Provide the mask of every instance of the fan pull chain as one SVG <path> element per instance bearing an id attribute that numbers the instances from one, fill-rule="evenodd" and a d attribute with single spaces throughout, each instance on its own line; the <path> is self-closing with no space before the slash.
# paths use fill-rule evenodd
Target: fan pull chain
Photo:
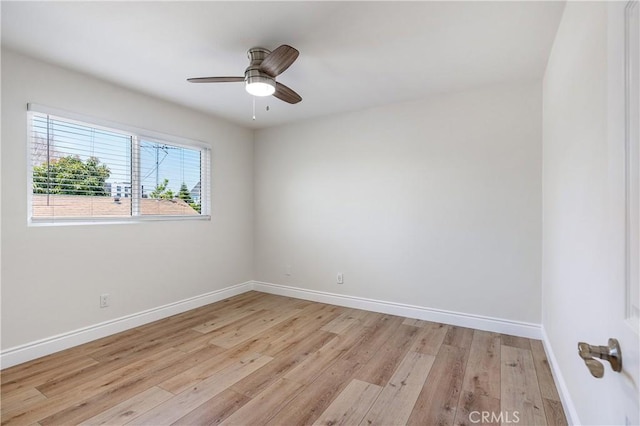
<path id="1" fill-rule="evenodd" d="M 253 98 L 253 121 L 257 120 L 256 119 L 255 106 L 255 96 L 251 98 Z"/>

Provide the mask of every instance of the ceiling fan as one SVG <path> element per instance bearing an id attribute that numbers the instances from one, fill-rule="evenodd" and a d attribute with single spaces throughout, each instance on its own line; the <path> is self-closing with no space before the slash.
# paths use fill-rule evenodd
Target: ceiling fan
<path id="1" fill-rule="evenodd" d="M 245 82 L 245 87 L 248 92 L 255 96 L 267 96 L 272 95 L 281 100 L 291 104 L 295 104 L 303 100 L 296 92 L 283 84 L 276 81 L 276 77 L 285 71 L 297 58 L 299 54 L 298 50 L 288 45 L 282 45 L 272 51 L 259 47 L 255 47 L 248 50 L 247 54 L 251 64 L 246 68 L 244 77 L 212 77 L 190 78 L 186 80 L 193 83 Z"/>

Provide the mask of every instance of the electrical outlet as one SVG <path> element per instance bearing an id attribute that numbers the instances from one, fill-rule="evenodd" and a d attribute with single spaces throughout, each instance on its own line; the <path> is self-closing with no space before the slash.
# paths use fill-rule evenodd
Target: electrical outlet
<path id="1" fill-rule="evenodd" d="M 100 308 L 105 308 L 109 306 L 109 294 L 101 294 L 100 297 Z"/>
<path id="2" fill-rule="evenodd" d="M 343 284 L 344 282 L 344 278 L 343 273 L 338 273 L 337 276 L 337 284 Z"/>

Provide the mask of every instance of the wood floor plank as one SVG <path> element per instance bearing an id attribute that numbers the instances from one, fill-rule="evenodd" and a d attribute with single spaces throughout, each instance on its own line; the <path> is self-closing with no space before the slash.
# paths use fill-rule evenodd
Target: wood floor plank
<path id="1" fill-rule="evenodd" d="M 44 367 L 38 371 L 29 370 L 24 376 L 17 375 L 7 375 L 6 380 L 3 372 L 2 376 L 3 380 L 2 387 L 3 394 L 8 394 L 14 392 L 18 392 L 22 389 L 44 385 L 50 381 L 54 381 L 62 375 L 66 375 L 80 373 L 98 365 L 100 363 L 92 358 L 88 357 L 83 354 L 82 356 L 70 359 L 66 358 L 50 361 L 49 367 L 45 369 Z"/>
<path id="2" fill-rule="evenodd" d="M 219 329 L 235 322 L 239 320 L 253 315 L 260 310 L 255 307 L 247 310 L 238 310 L 225 314 L 217 314 L 205 322 L 192 327 L 193 330 L 203 334 L 206 334 Z"/>
<path id="3" fill-rule="evenodd" d="M 205 360 L 183 372 L 166 380 L 159 384 L 160 387 L 174 394 L 178 394 L 194 386 L 210 377 L 212 375 L 234 364 L 251 362 L 263 355 L 253 352 L 248 352 L 240 350 L 233 351 L 227 351 Z"/>
<path id="4" fill-rule="evenodd" d="M 393 334 L 384 345 L 380 346 L 378 350 L 374 354 L 362 367 L 354 377 L 362 381 L 381 386 L 385 385 L 393 374 L 398 366 L 409 350 L 418 333 L 418 328 L 411 326 L 400 324 Z"/>
<path id="5" fill-rule="evenodd" d="M 251 308 L 247 311 L 242 310 L 226 316 L 212 320 L 198 326 L 194 326 L 193 330 L 207 335 L 210 340 L 215 337 L 228 333 L 235 328 L 241 327 L 256 320 L 258 317 L 271 314 L 272 312 L 266 309 Z"/>
<path id="6" fill-rule="evenodd" d="M 435 356 L 413 352 L 409 352 L 379 396 L 360 423 L 361 426 L 376 425 L 386 426 L 397 425 L 405 425 L 410 416 L 416 402 L 435 360 Z"/>
<path id="7" fill-rule="evenodd" d="M 341 313 L 338 317 L 321 328 L 321 330 L 337 334 L 342 334 L 346 332 L 352 325 L 361 323 L 361 320 L 365 317 L 366 312 L 361 310 L 355 309 L 349 309 L 345 308 L 345 312 Z"/>
<path id="8" fill-rule="evenodd" d="M 181 341 L 190 340 L 199 335 L 188 328 L 201 320 L 197 318 L 186 318 L 182 317 L 175 323 L 165 323 L 160 327 L 140 334 L 140 338 L 135 340 L 122 340 L 117 343 L 90 353 L 91 357 L 99 361 L 103 361 L 126 358 L 131 359 L 137 356 L 142 357 L 155 350 L 162 350 L 166 348 L 174 346 Z"/>
<path id="9" fill-rule="evenodd" d="M 141 333 L 146 333 L 150 330 L 161 328 L 168 323 L 172 324 L 180 321 L 185 318 L 198 318 L 202 322 L 206 322 L 208 319 L 220 316 L 226 316 L 234 312 L 241 310 L 248 310 L 255 309 L 258 305 L 260 301 L 264 299 L 265 293 L 250 291 L 245 293 L 187 311 L 147 324 L 137 328 Z"/>
<path id="10" fill-rule="evenodd" d="M 115 354 L 112 358 L 104 359 L 98 364 L 92 365 L 81 370 L 76 370 L 70 369 L 70 372 L 60 375 L 56 378 L 48 381 L 42 385 L 38 385 L 38 389 L 48 396 L 58 395 L 84 385 L 87 381 L 99 380 L 106 377 L 110 377 L 115 372 L 133 365 L 144 365 L 144 363 L 152 359 L 155 354 L 164 350 L 176 351 L 170 345 L 164 344 L 159 344 L 149 348 L 137 350 L 123 349 L 123 354 Z M 211 355 L 212 351 L 220 352 L 223 348 L 218 348 L 211 346 L 207 353 Z"/>
<path id="11" fill-rule="evenodd" d="M 156 374 L 161 374 L 162 370 L 169 370 L 174 373 L 172 365 L 184 359 L 184 354 L 171 349 L 160 353 L 153 357 L 151 362 L 147 363 L 141 370 L 123 369 L 116 371 L 105 380 L 97 381 L 92 387 L 88 384 L 77 389 L 59 396 L 76 395 L 75 401 L 64 409 L 47 416 L 39 421 L 43 426 L 69 424 L 77 424 L 104 411 L 108 407 L 123 401 L 111 396 L 111 392 L 118 392 L 121 399 L 126 395 L 128 399 L 139 393 L 147 387 L 144 383 Z"/>
<path id="12" fill-rule="evenodd" d="M 192 313 L 196 316 L 203 318 L 212 314 L 217 315 L 225 316 L 234 311 L 241 310 L 250 310 L 257 306 L 260 301 L 265 299 L 266 294 L 256 291 L 251 291 L 228 298 L 196 309 L 185 312 L 184 314 L 188 315 Z"/>
<path id="13" fill-rule="evenodd" d="M 138 372 L 149 366 L 164 362 L 159 357 L 171 354 L 177 359 L 183 356 L 174 349 L 170 348 L 164 351 L 160 351 L 152 354 L 151 356 L 128 363 L 120 363 L 116 366 L 105 363 L 107 368 L 98 367 L 84 375 L 63 376 L 59 379 L 50 381 L 43 385 L 35 387 L 47 397 L 62 395 L 72 391 L 82 390 L 86 392 L 112 384 L 114 381 Z"/>
<path id="14" fill-rule="evenodd" d="M 244 342 L 278 324 L 296 315 L 297 310 L 280 310 L 278 311 L 265 311 L 260 315 L 257 314 L 248 318 L 250 321 L 242 321 L 232 326 L 224 327 L 217 332 L 213 332 L 216 336 L 210 340 L 210 343 L 227 348 L 230 348 L 240 343 Z"/>
<path id="15" fill-rule="evenodd" d="M 353 324 L 355 326 L 359 325 L 365 327 L 373 327 L 379 323 L 380 319 L 385 317 L 385 314 L 369 311 L 365 311 L 359 319 L 357 324 Z M 404 318 L 400 318 L 401 321 L 404 321 Z M 395 316 L 391 316 L 392 319 Z"/>
<path id="16" fill-rule="evenodd" d="M 184 355 L 177 351 L 171 349 L 158 353 L 146 360 L 137 362 L 79 386 L 73 388 L 63 393 L 48 398 L 44 401 L 33 406 L 29 406 L 15 412 L 8 418 L 2 418 L 3 424 L 25 424 L 35 422 L 39 422 L 43 424 L 63 424 L 59 417 L 66 417 L 67 413 L 75 411 L 76 407 L 89 398 L 109 390 L 117 388 L 124 383 L 144 372 L 145 370 L 152 371 L 160 365 L 170 362 L 178 362 Z M 95 415 L 104 410 L 99 409 L 81 420 Z"/>
<path id="17" fill-rule="evenodd" d="M 289 319 L 274 327 L 279 329 L 280 333 L 274 335 L 272 339 L 268 339 L 268 345 L 264 346 L 256 345 L 256 350 L 259 346 L 261 348 L 257 351 L 270 356 L 276 356 L 281 353 L 285 353 L 297 347 L 313 335 L 329 336 L 333 337 L 333 334 L 322 330 L 322 325 L 330 321 L 338 315 L 341 309 L 336 309 L 330 305 L 323 305 L 321 310 L 310 310 L 307 312 L 300 312 L 300 316 Z M 261 341 L 264 339 L 260 338 L 255 340 Z"/>
<path id="18" fill-rule="evenodd" d="M 490 418 L 483 420 L 481 416 L 483 412 L 500 413 L 500 375 L 501 367 L 500 360 L 501 344 L 500 335 L 475 329 L 471 345 L 460 396 L 454 421 L 454 425 L 472 425 L 479 420 L 484 424 L 498 424 Z"/>
<path id="19" fill-rule="evenodd" d="M 294 368 L 307 358 L 310 352 L 314 352 L 335 336 L 331 333 L 323 332 L 318 332 L 288 349 L 286 353 L 282 353 L 275 357 L 274 360 L 267 365 L 249 375 L 234 385 L 233 389 L 249 397 L 254 397 L 282 377 L 288 372 Z"/>
<path id="20" fill-rule="evenodd" d="M 417 327 L 421 328 L 430 323 L 427 321 L 417 319 L 407 318 L 403 321 L 402 325 L 408 325 Z"/>
<path id="21" fill-rule="evenodd" d="M 24 387 L 10 393 L 4 394 L 1 401 L 2 405 L 2 417 L 3 419 L 10 416 L 17 411 L 23 410 L 27 407 L 31 406 L 35 406 L 39 403 L 45 401 L 46 397 L 36 389 L 32 387 Z"/>
<path id="22" fill-rule="evenodd" d="M 223 307 L 224 301 L 214 304 L 206 305 L 161 319 L 157 321 L 140 326 L 137 330 L 144 335 L 153 335 L 164 329 L 173 329 L 178 328 L 185 329 L 204 321 L 208 318 L 212 316 L 218 315 L 220 311 L 229 307 Z M 235 300 L 227 299 L 227 302 L 236 305 L 247 303 L 246 299 Z"/>
<path id="23" fill-rule="evenodd" d="M 47 424 L 59 425 L 64 424 L 77 424 L 106 410 L 154 386 L 170 377 L 174 377 L 192 366 L 201 362 L 209 356 L 209 347 L 190 354 L 185 354 L 178 351 L 166 351 L 160 353 L 159 362 L 155 362 L 140 372 L 126 376 L 121 380 L 117 380 L 105 387 L 98 393 L 81 394 L 69 404 L 41 421 L 42 425 Z M 45 406 L 49 403 L 45 402 Z"/>
<path id="24" fill-rule="evenodd" d="M 303 387 L 303 385 L 283 378 L 279 378 L 270 386 L 264 389 L 253 397 L 251 401 L 230 416 L 221 423 L 223 425 L 240 425 L 238 426 L 263 424 L 274 416 L 285 406 L 292 400 Z"/>
<path id="25" fill-rule="evenodd" d="M 258 292 L 252 291 L 208 305 L 202 307 L 195 310 L 176 315 L 175 318 L 184 315 L 191 316 L 190 313 L 194 313 L 193 317 L 197 317 L 201 319 L 202 323 L 209 321 L 216 318 L 224 318 L 231 317 L 240 312 L 252 312 L 273 306 L 277 299 L 273 296 Z M 169 318 L 173 322 L 174 316 Z"/>
<path id="26" fill-rule="evenodd" d="M 40 401 L 46 399 L 44 395 L 34 387 L 25 387 L 13 392 L 3 395 L 2 402 L 6 406 L 18 406 L 26 404 L 33 400 Z"/>
<path id="27" fill-rule="evenodd" d="M 329 405 L 333 400 L 346 386 L 349 380 L 360 366 L 357 362 L 338 359 L 334 361 L 328 369 L 324 371 L 310 384 L 301 390 L 299 394 L 273 417 L 266 424 L 271 426 L 292 425 L 301 425 L 312 424 Z"/>
<path id="28" fill-rule="evenodd" d="M 454 346 L 468 349 L 471 345 L 474 330 L 468 328 L 456 326 L 450 326 L 448 331 L 442 343 L 449 346 Z"/>
<path id="29" fill-rule="evenodd" d="M 317 426 L 336 426 L 341 425 L 346 426 L 359 424 L 370 409 L 382 390 L 382 387 L 369 383 L 354 379 L 347 386 L 312 425 Z"/>
<path id="30" fill-rule="evenodd" d="M 479 396 L 486 396 L 491 398 L 500 399 L 500 376 L 501 366 L 500 361 L 501 345 L 500 336 L 494 333 L 476 330 L 474 333 L 462 388 Z"/>
<path id="31" fill-rule="evenodd" d="M 286 356 L 291 352 L 299 350 L 301 346 L 305 346 L 308 342 L 315 350 L 317 349 L 316 344 L 319 340 L 323 342 L 323 345 L 335 337 L 335 334 L 313 329 L 314 328 L 306 329 L 299 328 L 294 332 L 289 332 L 269 342 L 266 346 L 262 346 L 262 350 L 260 352 L 270 356 L 277 356 L 281 355 Z M 259 344 L 257 345 L 252 345 L 253 347 L 260 346 Z M 243 348 L 243 345 L 238 346 Z"/>
<path id="32" fill-rule="evenodd" d="M 93 417 L 86 420 L 79 424 L 84 426 L 93 425 L 111 425 L 109 426 L 123 425 L 134 419 L 172 397 L 174 395 L 158 387 L 152 387 L 127 400 L 122 402 L 103 412 Z"/>
<path id="33" fill-rule="evenodd" d="M 270 362 L 273 358 L 265 356 L 260 356 L 250 360 L 241 360 L 226 368 L 212 375 L 208 378 L 159 405 L 129 423 L 133 425 L 170 425 L 182 417 L 184 412 L 192 411 L 228 388 L 247 375 Z"/>
<path id="34" fill-rule="evenodd" d="M 285 374 L 285 378 L 296 381 L 302 384 L 307 385 L 311 383 L 324 371 L 333 363 L 360 341 L 365 331 L 365 327 L 355 325 L 350 328 L 351 332 L 345 335 L 337 335 L 320 348 L 312 353 L 297 366 Z"/>
<path id="35" fill-rule="evenodd" d="M 413 345 L 410 349 L 410 351 L 436 356 L 442 344 L 443 344 L 445 337 L 449 334 L 450 326 L 438 323 L 426 323 L 420 330 L 416 339 Z"/>
<path id="36" fill-rule="evenodd" d="M 560 401 L 543 398 L 543 404 L 546 418 L 548 425 L 559 426 L 565 426 L 568 424 L 566 418 L 562 405 Z"/>
<path id="37" fill-rule="evenodd" d="M 501 343 L 502 345 L 514 347 L 528 350 L 532 350 L 528 339 L 522 337 L 502 334 L 501 337 Z"/>
<path id="38" fill-rule="evenodd" d="M 184 341 L 189 341 L 195 337 L 195 333 L 191 330 L 182 330 L 175 332 L 167 330 L 168 335 L 164 335 L 169 337 L 163 337 L 162 335 L 146 336 L 138 340 L 137 344 L 130 344 L 126 347 L 114 348 L 107 351 L 101 351 L 97 354 L 92 354 L 93 357 L 104 365 L 109 361 L 119 361 L 130 362 L 147 357 L 149 355 L 165 349 L 174 347 L 177 342 Z"/>
<path id="39" fill-rule="evenodd" d="M 191 318 L 198 318 L 198 321 L 192 324 L 192 329 L 201 333 L 209 332 L 237 320 L 240 317 L 247 316 L 260 309 L 265 305 L 261 303 L 263 297 L 257 292 L 249 292 L 242 295 L 199 308 L 195 309 L 194 315 L 188 315 L 191 311 L 181 314 L 147 325 L 153 329 L 161 326 L 163 321 L 168 321 L 173 322 L 182 315 L 187 315 Z M 199 329 L 207 325 L 206 329 Z M 250 296 L 245 296 L 251 293 L 254 293 Z"/>
<path id="40" fill-rule="evenodd" d="M 443 344 L 437 356 L 408 420 L 406 425 L 452 425 L 454 421 L 469 353 L 467 349 Z"/>
<path id="41" fill-rule="evenodd" d="M 502 411 L 509 413 L 518 412 L 521 424 L 547 425 L 541 394 L 539 390 L 533 357 L 530 350 L 501 345 L 501 403 Z"/>
<path id="42" fill-rule="evenodd" d="M 227 418 L 250 401 L 251 399 L 230 389 L 226 389 L 176 421 L 171 425 L 176 426 L 190 425 L 207 426 L 218 425 Z"/>
<path id="43" fill-rule="evenodd" d="M 95 362 L 81 369 L 76 370 L 72 369 L 53 377 L 42 384 L 35 386 L 44 394 L 48 396 L 53 396 L 62 394 L 83 384 L 97 380 L 106 374 L 131 365 L 134 362 L 129 362 L 125 360 L 120 361 L 106 362 Z"/>
<path id="44" fill-rule="evenodd" d="M 198 333 L 202 335 L 195 338 L 179 343 L 175 344 L 173 347 L 176 349 L 186 353 L 190 353 L 199 350 L 208 345 L 217 346 L 210 343 L 211 335 Z"/>
<path id="45" fill-rule="evenodd" d="M 551 372 L 550 367 L 542 342 L 539 340 L 530 340 L 531 349 L 534 361 L 538 382 L 542 397 L 551 400 L 560 401 L 559 395 Z"/>
<path id="46" fill-rule="evenodd" d="M 457 407 L 454 425 L 459 426 L 471 426 L 479 424 L 494 426 L 500 426 L 499 416 L 501 411 L 500 399 L 489 397 L 475 392 L 463 390 Z M 492 412 L 495 417 L 490 417 Z"/>
<path id="47" fill-rule="evenodd" d="M 365 327 L 365 331 L 362 335 L 360 340 L 349 349 L 341 358 L 347 361 L 357 360 L 362 363 L 367 362 L 391 337 L 401 325 L 403 318 L 389 315 L 380 315 L 378 320 L 371 327 Z"/>

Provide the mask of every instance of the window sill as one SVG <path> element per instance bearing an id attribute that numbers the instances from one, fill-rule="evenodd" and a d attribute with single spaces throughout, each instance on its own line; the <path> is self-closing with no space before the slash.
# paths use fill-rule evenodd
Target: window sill
<path id="1" fill-rule="evenodd" d="M 94 218 L 30 218 L 28 221 L 28 227 L 64 226 L 91 225 L 117 225 L 143 223 L 159 222 L 164 221 L 211 221 L 211 215 L 170 216 L 152 215 L 147 216 L 132 217 Z"/>

